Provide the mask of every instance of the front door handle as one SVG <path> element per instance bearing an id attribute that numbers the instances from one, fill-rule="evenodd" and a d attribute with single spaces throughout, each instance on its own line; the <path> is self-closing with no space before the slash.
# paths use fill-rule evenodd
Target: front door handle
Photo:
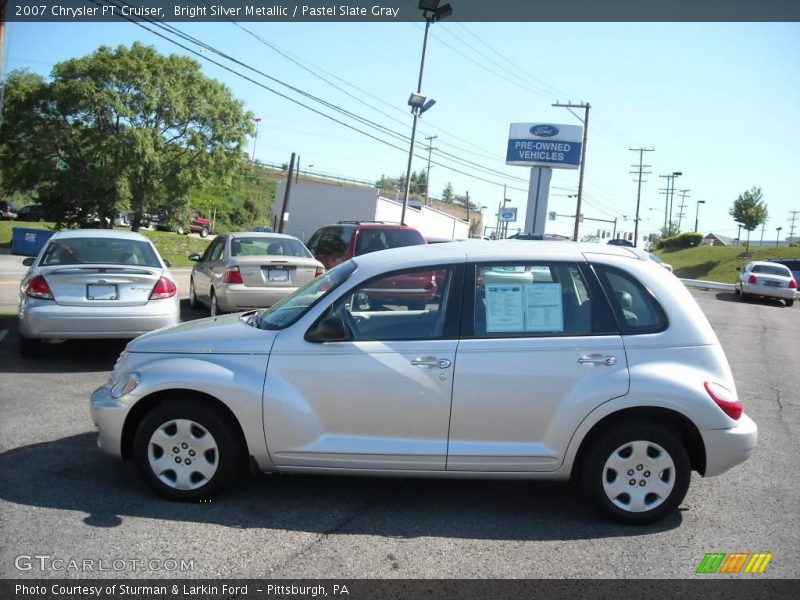
<path id="1" fill-rule="evenodd" d="M 444 369 L 448 368 L 452 364 L 450 360 L 441 358 L 433 357 L 422 357 L 415 359 L 411 360 L 411 365 L 429 368 L 437 368 Z"/>
<path id="2" fill-rule="evenodd" d="M 613 366 L 617 361 L 616 357 L 612 356 L 604 356 L 597 354 L 593 354 L 589 355 L 585 355 L 578 359 L 578 364 L 588 364 L 600 366 Z"/>

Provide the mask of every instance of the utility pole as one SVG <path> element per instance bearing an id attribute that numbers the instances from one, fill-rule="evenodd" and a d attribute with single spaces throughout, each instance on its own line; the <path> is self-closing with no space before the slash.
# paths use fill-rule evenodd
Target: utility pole
<path id="1" fill-rule="evenodd" d="M 429 185 L 431 162 L 431 158 L 432 150 L 437 149 L 432 147 L 432 143 L 434 139 L 438 138 L 438 134 L 433 136 L 426 136 L 425 138 L 428 142 L 428 158 L 426 174 L 425 204 L 429 206 Z"/>
<path id="2" fill-rule="evenodd" d="M 667 179 L 667 186 L 666 190 L 662 189 L 658 193 L 665 192 L 665 212 L 664 231 L 666 236 L 669 237 L 672 235 L 672 198 L 674 191 L 674 181 L 676 177 L 683 174 L 680 172 L 675 172 L 665 175 L 659 175 L 659 177 Z"/>
<path id="3" fill-rule="evenodd" d="M 635 168 L 638 167 L 638 171 L 631 171 L 630 174 L 637 174 L 637 179 L 638 183 L 636 209 L 635 220 L 634 247 L 638 247 L 638 232 L 641 194 L 642 176 L 646 174 L 651 174 L 651 171 L 643 171 L 643 168 L 647 167 L 651 167 L 651 165 L 643 165 L 643 152 L 653 152 L 655 148 L 649 148 L 641 147 L 639 148 L 629 148 L 630 151 L 639 152 L 639 161 L 638 165 L 631 165 Z"/>
<path id="4" fill-rule="evenodd" d="M 284 226 L 287 219 L 287 211 L 289 203 L 290 192 L 292 183 L 292 177 L 295 166 L 295 161 L 296 157 L 295 153 L 292 153 L 290 163 L 281 214 L 279 216 L 278 228 L 277 233 L 284 233 Z"/>
<path id="5" fill-rule="evenodd" d="M 580 117 L 571 110 L 573 108 L 584 108 L 583 130 L 582 153 L 579 174 L 578 194 L 574 228 L 573 241 L 578 241 L 579 237 L 579 233 L 580 217 L 582 208 L 583 186 L 587 147 L 589 117 L 589 113 L 591 106 L 588 102 L 586 103 L 575 104 L 571 103 L 563 104 L 556 102 L 551 106 L 566 108 L 581 121 Z"/>
<path id="6" fill-rule="evenodd" d="M 791 223 L 789 236 L 791 241 L 793 241 L 795 225 L 795 221 L 796 221 L 798 217 L 797 215 L 800 214 L 800 211 L 790 211 L 791 216 L 792 215 L 791 219 Z"/>
<path id="7" fill-rule="evenodd" d="M 685 215 L 683 211 L 686 208 L 685 199 L 689 194 L 690 190 L 688 189 L 679 190 L 681 197 L 681 203 L 679 206 L 680 211 L 678 214 L 678 224 L 676 233 L 680 233 L 681 229 L 681 225 L 682 219 Z"/>
<path id="8" fill-rule="evenodd" d="M 470 211 L 469 196 L 469 192 L 467 189 L 466 194 L 466 212 L 467 216 L 466 218 L 468 226 L 468 229 L 467 236 L 469 239 L 471 230 L 470 224 Z"/>

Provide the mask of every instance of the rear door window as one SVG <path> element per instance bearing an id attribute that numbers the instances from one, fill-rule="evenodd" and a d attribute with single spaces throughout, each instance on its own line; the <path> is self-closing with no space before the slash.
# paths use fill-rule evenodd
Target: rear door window
<path id="1" fill-rule="evenodd" d="M 666 314 L 652 293 L 640 282 L 631 275 L 621 270 L 603 265 L 597 265 L 595 269 L 611 303 L 613 311 L 621 330 L 625 334 L 633 334 L 654 333 L 664 330 L 668 325 Z"/>

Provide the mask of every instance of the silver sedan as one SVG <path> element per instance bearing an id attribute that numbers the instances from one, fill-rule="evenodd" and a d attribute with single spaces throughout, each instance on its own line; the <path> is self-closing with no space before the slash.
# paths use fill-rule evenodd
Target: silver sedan
<path id="1" fill-rule="evenodd" d="M 201 303 L 208 306 L 212 316 L 225 312 L 233 312 L 256 308 L 269 307 L 302 286 L 323 274 L 325 270 L 300 240 L 292 236 L 276 233 L 241 232 L 219 235 L 207 248 L 203 255 L 193 254 L 188 257 L 197 263 L 193 268 L 190 281 L 189 304 L 194 309 Z"/>
<path id="2" fill-rule="evenodd" d="M 133 338 L 143 333 L 181 322 L 178 289 L 166 263 L 149 240 L 138 233 L 103 230 L 76 230 L 56 233 L 52 236 L 36 258 L 27 258 L 22 263 L 30 268 L 21 282 L 19 300 L 20 349 L 23 355 L 32 356 L 40 353 L 42 340 L 55 341 L 79 338 Z"/>
<path id="3" fill-rule="evenodd" d="M 735 286 L 735 294 L 742 300 L 755 296 L 782 299 L 787 307 L 793 306 L 798 284 L 788 267 L 779 263 L 762 261 L 752 261 L 740 270 L 739 278 Z"/>

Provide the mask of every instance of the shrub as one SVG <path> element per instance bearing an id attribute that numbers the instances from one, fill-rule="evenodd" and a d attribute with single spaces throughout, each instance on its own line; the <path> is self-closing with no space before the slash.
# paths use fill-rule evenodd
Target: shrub
<path id="1" fill-rule="evenodd" d="M 701 233 L 690 232 L 686 232 L 678 235 L 666 238 L 662 238 L 657 245 L 658 249 L 667 249 L 688 248 L 698 246 L 702 242 L 703 236 Z"/>

